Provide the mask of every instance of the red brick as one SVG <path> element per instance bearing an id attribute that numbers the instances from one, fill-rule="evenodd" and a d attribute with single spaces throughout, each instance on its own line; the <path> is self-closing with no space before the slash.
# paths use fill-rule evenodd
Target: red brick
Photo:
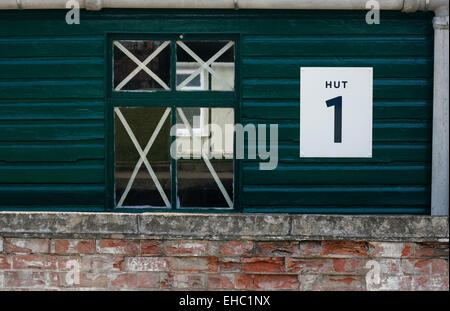
<path id="1" fill-rule="evenodd" d="M 76 285 L 80 287 L 90 288 L 94 287 L 92 284 L 92 275 L 97 275 L 97 273 L 81 272 L 80 275 L 80 284 Z M 106 278 L 104 286 L 99 286 L 97 287 L 102 287 L 104 288 L 108 286 L 109 279 L 108 281 Z"/>
<path id="2" fill-rule="evenodd" d="M 299 243 L 299 257 L 316 257 L 321 256 L 323 252 L 322 243 L 321 241 L 303 241 Z"/>
<path id="3" fill-rule="evenodd" d="M 394 291 L 392 290 L 408 291 L 412 290 L 413 276 L 398 275 L 380 274 L 380 283 L 373 283 L 375 282 L 368 283 L 366 279 L 366 284 L 367 290 L 377 290 L 377 291 L 381 290 Z"/>
<path id="4" fill-rule="evenodd" d="M 401 272 L 406 275 L 411 275 L 415 274 L 414 267 L 416 260 L 414 259 L 402 259 L 400 265 L 401 263 Z"/>
<path id="5" fill-rule="evenodd" d="M 86 255 L 81 258 L 81 263 L 82 271 L 89 272 L 97 273 L 106 272 L 119 272 L 125 270 L 125 263 L 124 265 L 125 260 L 123 256 L 101 255 Z"/>
<path id="6" fill-rule="evenodd" d="M 323 255 L 331 257 L 367 257 L 366 242 L 346 241 L 323 241 L 322 245 L 323 249 Z"/>
<path id="7" fill-rule="evenodd" d="M 286 258 L 286 268 L 287 272 L 292 273 L 302 273 L 306 274 L 313 273 L 332 273 L 333 271 L 332 265 L 330 259 L 304 259 L 290 258 Z"/>
<path id="8" fill-rule="evenodd" d="M 160 287 L 164 289 L 171 288 L 175 287 L 174 286 L 174 275 L 171 273 L 161 273 L 160 278 Z"/>
<path id="9" fill-rule="evenodd" d="M 111 280 L 109 286 L 109 287 L 118 288 L 136 288 L 137 286 L 137 278 L 136 274 L 128 273 L 122 273 L 124 274 L 113 275 L 111 276 Z"/>
<path id="10" fill-rule="evenodd" d="M 65 288 L 74 288 L 81 287 L 81 272 L 78 276 L 78 280 L 73 273 L 66 272 L 48 272 L 48 286 L 52 287 Z M 87 287 L 92 287 L 92 286 L 91 282 Z"/>
<path id="11" fill-rule="evenodd" d="M 430 259 L 426 260 L 417 260 L 414 265 L 414 270 L 415 274 L 431 274 L 431 268 L 432 260 Z"/>
<path id="12" fill-rule="evenodd" d="M 259 256 L 294 256 L 299 254 L 299 242 L 292 242 L 277 241 L 273 242 L 256 242 L 256 255 Z"/>
<path id="13" fill-rule="evenodd" d="M 383 259 L 377 259 L 377 263 L 378 261 L 380 265 L 380 272 L 386 274 L 390 275 L 397 274 L 402 274 L 400 270 L 401 264 L 401 259 L 381 258 Z M 371 269 L 370 267 L 366 269 Z"/>
<path id="14" fill-rule="evenodd" d="M 51 287 L 68 287 L 69 285 L 65 283 L 65 274 L 68 272 L 49 272 L 48 277 L 48 286 Z"/>
<path id="15" fill-rule="evenodd" d="M 148 272 L 169 271 L 169 267 L 167 259 L 162 257 L 127 257 L 125 261 L 125 267 L 127 271 L 131 271 Z"/>
<path id="16" fill-rule="evenodd" d="M 5 238 L 5 252 L 10 253 L 49 253 L 49 239 L 31 239 L 9 238 Z"/>
<path id="17" fill-rule="evenodd" d="M 159 288 L 160 282 L 160 277 L 159 273 L 145 272 L 141 273 L 137 273 L 138 280 L 138 287 L 141 288 Z"/>
<path id="18" fill-rule="evenodd" d="M 9 287 L 16 287 L 37 288 L 44 288 L 48 286 L 48 277 L 47 273 L 43 272 L 29 271 L 4 271 L 4 287 L 8 288 Z"/>
<path id="19" fill-rule="evenodd" d="M 161 283 L 162 288 L 185 289 L 189 288 L 196 289 L 206 289 L 206 274 L 184 274 L 170 273 L 162 276 Z"/>
<path id="20" fill-rule="evenodd" d="M 368 259 L 378 261 L 381 269 L 380 283 L 371 287 L 376 290 L 448 290 L 448 245 L 444 243 L 410 243 L 331 241 L 271 241 L 198 241 L 186 240 L 168 241 L 146 240 L 116 240 L 110 239 L 98 241 L 75 239 L 21 239 L 2 238 L 4 255 L 0 251 L 0 270 L 22 269 L 19 271 L 0 271 L 1 282 L 7 288 L 30 290 L 36 289 L 107 288 L 114 290 L 139 288 L 144 289 L 170 288 L 175 289 L 267 289 L 336 290 L 366 290 L 365 273 L 370 270 L 364 266 Z M 69 260 L 77 260 L 80 265 L 80 284 L 72 284 L 65 282 L 68 269 L 66 265 Z M 11 250 L 17 250 L 18 254 L 10 254 Z M 93 254 L 97 251 L 107 254 Z"/>
<path id="21" fill-rule="evenodd" d="M 357 277 L 345 276 L 323 276 L 320 283 L 320 290 L 327 290 L 349 291 L 366 290 L 364 283 L 361 278 Z"/>
<path id="22" fill-rule="evenodd" d="M 254 275 L 254 285 L 255 289 L 263 289 L 267 290 L 280 289 L 297 289 L 299 286 L 297 275 Z"/>
<path id="23" fill-rule="evenodd" d="M 102 240 L 97 242 L 97 252 L 100 253 L 106 254 L 129 255 L 138 255 L 140 251 L 139 241 L 117 240 Z"/>
<path id="24" fill-rule="evenodd" d="M 71 261 L 76 261 L 80 270 L 81 270 L 81 257 L 73 256 L 60 256 L 56 257 L 53 258 L 56 258 L 57 266 L 57 270 L 60 271 L 68 271 L 72 269 L 73 269 L 73 263 L 72 265 Z"/>
<path id="25" fill-rule="evenodd" d="M 11 257 L 9 255 L 1 254 L 0 255 L 0 270 L 10 269 L 11 267 Z"/>
<path id="26" fill-rule="evenodd" d="M 242 274 L 236 274 L 234 275 L 235 281 L 235 288 L 238 289 L 248 289 L 246 290 L 253 288 L 253 279 L 252 275 Z"/>
<path id="27" fill-rule="evenodd" d="M 59 239 L 53 241 L 53 251 L 57 254 L 93 254 L 95 251 L 95 244 L 94 240 L 83 240 L 69 239 L 71 240 L 65 239 Z"/>
<path id="28" fill-rule="evenodd" d="M 412 290 L 413 282 L 413 277 L 411 276 L 399 276 L 397 277 L 401 280 L 398 281 L 398 289 L 402 291 L 410 291 Z M 397 276 L 394 276 L 390 278 L 394 278 Z"/>
<path id="29" fill-rule="evenodd" d="M 300 275 L 299 277 L 302 283 L 300 286 L 301 290 L 328 291 L 353 291 L 358 290 L 358 291 L 366 289 L 365 284 L 363 277 L 353 276 L 324 275 Z"/>
<path id="30" fill-rule="evenodd" d="M 100 273 L 91 273 L 87 272 L 87 273 L 82 272 L 81 274 L 80 272 L 80 282 L 79 286 L 81 287 L 98 288 L 105 288 L 108 286 L 109 280 L 106 274 Z"/>
<path id="31" fill-rule="evenodd" d="M 299 290 L 302 291 L 311 291 L 314 289 L 318 289 L 317 282 L 322 276 L 323 275 L 317 274 L 300 274 L 298 275 L 299 283 Z"/>
<path id="32" fill-rule="evenodd" d="M 194 241 L 188 240 L 186 241 L 169 241 L 164 243 L 164 252 L 166 255 L 183 256 L 206 256 L 216 254 L 213 243 L 206 241 Z"/>
<path id="33" fill-rule="evenodd" d="M 218 270 L 221 272 L 239 272 L 241 268 L 240 258 L 234 257 L 219 257 L 218 260 Z"/>
<path id="34" fill-rule="evenodd" d="M 406 260 L 402 260 L 402 270 L 404 274 L 431 274 L 432 259 L 404 259 Z"/>
<path id="35" fill-rule="evenodd" d="M 416 244 L 415 255 L 417 257 L 443 257 L 448 258 L 449 256 L 449 244 L 447 243 L 418 243 Z"/>
<path id="36" fill-rule="evenodd" d="M 36 255 L 15 255 L 12 262 L 13 266 L 13 269 L 33 269 L 52 270 L 56 270 L 56 257 L 52 256 Z"/>
<path id="37" fill-rule="evenodd" d="M 349 259 L 333 259 L 333 263 L 334 271 L 337 272 L 347 272 L 348 269 L 346 269 L 347 261 L 347 260 L 351 260 Z"/>
<path id="38" fill-rule="evenodd" d="M 401 257 L 413 257 L 415 254 L 415 245 L 417 244 L 411 243 L 404 243 L 404 246 L 401 255 Z"/>
<path id="39" fill-rule="evenodd" d="M 218 270 L 217 257 L 170 257 L 166 259 L 169 261 L 170 271 L 180 271 L 189 272 L 202 271 L 215 272 Z"/>
<path id="40" fill-rule="evenodd" d="M 364 274 L 366 273 L 365 266 L 366 261 L 364 260 L 345 258 L 334 258 L 333 260 L 332 258 L 333 264 L 334 272 L 341 273 L 353 273 Z"/>
<path id="41" fill-rule="evenodd" d="M 281 257 L 254 257 L 252 258 L 242 258 L 242 271 L 247 272 L 284 272 L 284 259 Z"/>
<path id="42" fill-rule="evenodd" d="M 448 291 L 449 289 L 449 276 L 447 275 L 422 275 L 414 277 L 413 286 L 413 290 L 421 290 L 432 291 L 430 290 L 437 291 L 435 290 L 444 291 Z"/>
<path id="43" fill-rule="evenodd" d="M 449 265 L 448 260 L 440 259 L 433 259 L 432 262 L 432 269 L 431 273 L 434 274 L 441 274 L 443 275 L 448 274 L 449 269 Z"/>
<path id="44" fill-rule="evenodd" d="M 141 254 L 144 255 L 148 255 L 155 256 L 162 255 L 162 250 L 161 243 L 160 241 L 148 240 L 142 240 L 141 243 Z"/>
<path id="45" fill-rule="evenodd" d="M 253 242 L 251 241 L 227 241 L 222 244 L 220 248 L 221 254 L 225 256 L 247 256 L 252 255 L 253 251 Z"/>
<path id="46" fill-rule="evenodd" d="M 370 257 L 398 258 L 407 258 L 414 257 L 415 249 L 415 243 L 390 242 L 368 242 L 368 253 Z"/>
<path id="47" fill-rule="evenodd" d="M 208 289 L 233 289 L 234 287 L 234 276 L 231 274 L 209 274 L 207 277 L 207 285 Z"/>

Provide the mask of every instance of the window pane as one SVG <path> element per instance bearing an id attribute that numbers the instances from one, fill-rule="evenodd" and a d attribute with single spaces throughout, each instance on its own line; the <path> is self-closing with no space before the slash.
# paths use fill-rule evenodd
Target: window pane
<path id="1" fill-rule="evenodd" d="M 114 46 L 114 91 L 141 91 L 164 90 L 170 90 L 170 41 L 119 40 L 113 42 Z M 139 67 L 144 65 L 144 69 Z"/>
<path id="2" fill-rule="evenodd" d="M 179 160 L 177 165 L 178 193 L 178 199 L 180 203 L 180 207 L 218 207 L 227 208 L 229 207 L 226 200 L 203 159 L 199 160 Z M 211 163 L 216 173 L 228 195 L 232 201 L 233 195 L 233 160 L 218 160 L 210 159 Z"/>
<path id="3" fill-rule="evenodd" d="M 177 90 L 187 91 L 191 91 L 195 90 L 200 91 L 234 91 L 234 83 L 235 68 L 234 42 L 232 41 L 177 41 Z M 193 85 L 190 83 L 195 79 L 199 79 Z M 208 64 L 202 67 L 202 63 Z"/>
<path id="4" fill-rule="evenodd" d="M 171 182 L 170 171 L 170 114 L 170 108 L 162 107 L 145 107 L 133 108 L 120 108 L 120 112 L 123 116 L 130 128 L 143 152 L 151 139 L 152 136 L 156 137 L 146 157 L 166 197 L 170 201 Z M 127 186 L 140 159 L 139 154 L 122 121 L 119 117 L 116 110 L 115 117 L 115 169 L 116 201 L 116 206 L 153 206 L 164 207 L 166 206 L 163 196 L 157 188 L 147 168 L 143 162 L 136 175 L 129 191 L 124 200 L 123 196 Z"/>
<path id="5" fill-rule="evenodd" d="M 189 87 L 200 87 L 202 86 L 200 77 L 199 75 L 193 79 L 185 86 Z M 184 81 L 186 79 L 191 75 L 187 74 L 182 74 L 178 73 L 177 76 L 177 80 L 179 77 L 180 81 Z"/>
<path id="6" fill-rule="evenodd" d="M 177 174 L 178 200 L 181 207 L 232 207 L 233 191 L 233 149 L 234 133 L 233 129 L 234 119 L 234 110 L 230 108 L 177 108 L 177 135 L 176 139 L 177 147 L 177 157 L 182 159 L 177 160 Z M 188 129 L 192 129 L 193 137 Z"/>
<path id="7" fill-rule="evenodd" d="M 191 107 L 187 107 L 185 108 L 181 108 L 187 120 L 189 125 L 195 127 L 193 128 L 198 128 L 200 124 L 200 118 L 201 110 L 204 109 L 209 109 L 207 108 Z M 186 127 L 180 114 L 181 113 L 177 113 L 176 120 L 177 118 L 177 124 L 182 128 L 186 128 Z M 207 119 L 206 124 L 209 123 Z"/>

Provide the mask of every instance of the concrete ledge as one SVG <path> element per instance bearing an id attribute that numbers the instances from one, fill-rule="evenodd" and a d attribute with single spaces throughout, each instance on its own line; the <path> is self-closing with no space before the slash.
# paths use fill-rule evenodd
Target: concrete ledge
<path id="1" fill-rule="evenodd" d="M 0 212 L 0 236 L 7 237 L 49 237 L 96 238 L 182 239 L 205 239 L 220 240 L 234 239 L 281 240 L 365 240 L 388 241 L 449 242 L 448 216 L 421 216 L 405 215 L 401 216 L 391 215 L 387 216 L 373 215 L 337 215 L 249 214 L 198 214 L 176 213 L 145 213 L 141 214 L 113 213 L 32 212 Z"/>

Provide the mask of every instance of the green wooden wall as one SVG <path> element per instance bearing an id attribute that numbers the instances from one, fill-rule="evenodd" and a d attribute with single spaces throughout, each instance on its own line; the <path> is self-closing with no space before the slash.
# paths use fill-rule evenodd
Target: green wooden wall
<path id="1" fill-rule="evenodd" d="M 240 166 L 240 181 L 235 188 L 239 197 L 238 212 L 364 213 L 407 213 L 428 214 L 430 210 L 430 182 L 433 39 L 431 13 L 406 14 L 398 12 L 381 12 L 381 25 L 366 25 L 365 12 L 307 11 L 218 11 L 103 10 L 99 12 L 82 12 L 80 25 L 66 25 L 65 20 L 66 11 L 0 11 L 0 210 L 57 210 L 102 211 L 112 208 L 106 202 L 107 187 L 112 187 L 112 180 L 107 181 L 107 137 L 110 130 L 106 102 L 107 86 L 107 34 L 130 33 L 234 34 L 240 37 L 239 117 L 242 123 L 279 123 L 279 167 L 273 171 L 259 171 L 257 160 L 243 160 Z M 299 159 L 299 66 L 374 66 L 374 146 L 372 159 Z"/>

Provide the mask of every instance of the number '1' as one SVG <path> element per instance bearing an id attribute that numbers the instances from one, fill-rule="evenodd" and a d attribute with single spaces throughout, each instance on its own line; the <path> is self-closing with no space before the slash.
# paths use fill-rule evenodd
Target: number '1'
<path id="1" fill-rule="evenodd" d="M 342 141 L 342 96 L 338 96 L 338 97 L 333 98 L 326 101 L 327 108 L 328 107 L 334 106 L 334 142 L 337 143 L 341 143 Z"/>

